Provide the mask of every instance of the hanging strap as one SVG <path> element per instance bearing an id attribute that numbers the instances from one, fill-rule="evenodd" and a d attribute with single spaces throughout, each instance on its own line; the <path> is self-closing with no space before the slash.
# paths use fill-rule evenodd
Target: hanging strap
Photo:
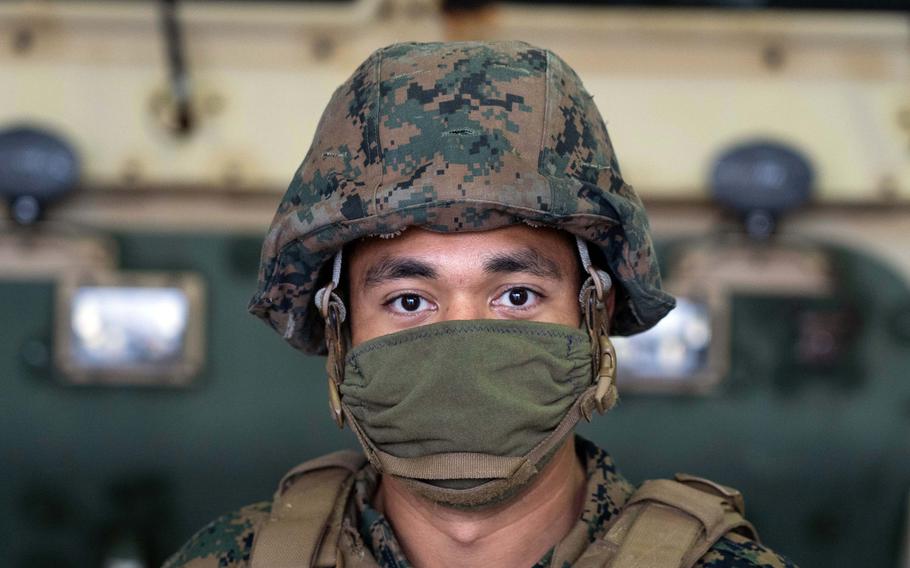
<path id="1" fill-rule="evenodd" d="M 654 480 L 645 482 L 630 498 L 617 519 L 605 535 L 591 544 L 574 565 L 578 568 L 690 568 L 721 538 L 730 531 L 739 532 L 757 541 L 758 537 L 754 528 L 743 516 L 744 511 L 742 498 L 738 491 L 701 478 L 678 473 L 675 480 Z"/>
<path id="2" fill-rule="evenodd" d="M 250 568 L 293 568 L 332 567 L 336 565 L 337 545 L 341 530 L 345 506 L 353 483 L 353 473 L 362 468 L 366 461 L 362 454 L 351 451 L 340 451 L 304 463 L 289 471 L 281 481 L 274 497 L 270 518 L 258 527 L 251 555 Z"/>

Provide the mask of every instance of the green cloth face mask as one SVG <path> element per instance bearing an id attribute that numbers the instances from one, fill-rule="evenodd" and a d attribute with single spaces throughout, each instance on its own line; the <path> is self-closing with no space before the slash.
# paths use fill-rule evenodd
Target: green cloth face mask
<path id="1" fill-rule="evenodd" d="M 404 480 L 413 490 L 438 503 L 464 508 L 479 508 L 499 503 L 520 491 L 533 480 L 582 416 L 590 418 L 595 402 L 591 336 L 584 330 L 551 323 L 504 320 L 462 320 L 426 325 L 369 340 L 350 350 L 345 358 L 344 378 L 339 386 L 343 411 L 374 466 L 381 472 Z"/>

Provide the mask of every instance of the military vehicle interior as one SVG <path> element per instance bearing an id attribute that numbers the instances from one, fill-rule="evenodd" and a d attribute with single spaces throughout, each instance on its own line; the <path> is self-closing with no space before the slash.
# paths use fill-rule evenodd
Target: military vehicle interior
<path id="1" fill-rule="evenodd" d="M 621 403 L 606 416 L 580 427 L 580 433 L 606 448 L 634 483 L 687 471 L 740 489 L 764 542 L 802 566 L 910 568 L 910 7 L 905 0 L 640 0 L 571 2 L 418 0 L 286 1 L 17 0 L 0 3 L 0 476 L 0 565 L 19 568 L 141 568 L 159 565 L 202 525 L 235 508 L 269 499 L 281 474 L 306 459 L 357 443 L 349 430 L 339 430 L 328 416 L 324 360 L 293 351 L 245 310 L 255 288 L 261 240 L 332 91 L 376 48 L 399 41 L 522 39 L 556 51 L 578 71 L 606 120 L 624 173 L 647 205 L 667 288 L 680 298 L 679 309 L 646 335 L 617 339 Z"/>

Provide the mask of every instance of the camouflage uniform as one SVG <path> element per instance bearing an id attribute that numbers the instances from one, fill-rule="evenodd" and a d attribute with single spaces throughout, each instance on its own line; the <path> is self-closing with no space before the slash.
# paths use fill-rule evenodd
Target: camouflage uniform
<path id="1" fill-rule="evenodd" d="M 259 503 L 222 517 L 201 530 L 176 554 L 165 564 L 165 568 L 239 568 L 247 566 L 258 524 L 268 518 L 271 503 Z M 619 473 L 610 456 L 592 443 L 577 436 L 576 441 L 578 452 L 585 462 L 587 478 L 587 497 L 579 522 L 587 523 L 590 542 L 602 536 L 634 490 L 633 486 Z M 345 525 L 350 531 L 356 531 L 356 539 L 375 560 L 381 568 L 407 568 L 411 566 L 398 543 L 387 519 L 371 506 L 370 499 L 378 486 L 378 476 L 371 466 L 367 466 L 357 476 L 351 497 L 355 503 L 356 518 L 348 518 Z M 794 564 L 763 546 L 731 532 L 712 547 L 695 568 L 795 568 Z M 533 568 L 550 568 L 551 551 L 538 561 Z"/>

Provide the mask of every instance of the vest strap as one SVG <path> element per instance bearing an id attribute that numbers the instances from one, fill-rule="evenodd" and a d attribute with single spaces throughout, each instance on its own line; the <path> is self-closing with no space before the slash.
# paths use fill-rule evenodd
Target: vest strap
<path id="1" fill-rule="evenodd" d="M 578 568 L 691 568 L 721 538 L 730 531 L 737 531 L 754 540 L 758 540 L 755 530 L 742 516 L 742 499 L 739 492 L 704 479 L 680 474 L 676 480 L 653 480 L 645 482 L 630 498 L 606 534 L 591 544 L 574 565 Z"/>
<path id="2" fill-rule="evenodd" d="M 353 484 L 353 473 L 360 469 L 366 461 L 362 455 L 352 451 L 342 451 L 327 455 L 297 466 L 284 476 L 274 497 L 270 518 L 258 528 L 251 554 L 250 568 L 296 568 L 331 567 L 336 565 L 336 549 L 341 529 L 344 507 Z"/>

